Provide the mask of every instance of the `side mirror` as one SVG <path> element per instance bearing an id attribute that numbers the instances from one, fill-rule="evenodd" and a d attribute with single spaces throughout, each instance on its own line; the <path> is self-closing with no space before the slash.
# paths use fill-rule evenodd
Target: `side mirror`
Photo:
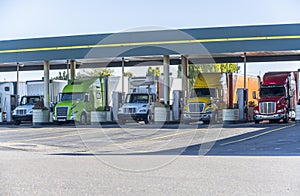
<path id="1" fill-rule="evenodd" d="M 256 92 L 257 91 L 253 91 L 252 94 L 253 99 L 257 99 Z"/>

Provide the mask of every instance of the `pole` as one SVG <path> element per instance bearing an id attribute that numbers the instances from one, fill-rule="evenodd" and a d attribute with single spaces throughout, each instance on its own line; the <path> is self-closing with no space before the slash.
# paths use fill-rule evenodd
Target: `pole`
<path id="1" fill-rule="evenodd" d="M 67 80 L 69 83 L 69 77 L 70 79 L 69 74 L 69 60 L 67 60 Z"/>
<path id="2" fill-rule="evenodd" d="M 246 63 L 247 61 L 246 52 L 244 52 L 244 89 L 248 88 L 247 87 L 246 84 L 247 86 L 246 81 Z"/>
<path id="3" fill-rule="evenodd" d="M 16 90 L 17 98 L 17 102 L 19 102 L 19 87 L 20 89 L 19 85 L 19 81 L 20 83 L 19 78 L 19 68 L 20 66 L 18 62 L 17 65 L 17 81 Z"/>
<path id="4" fill-rule="evenodd" d="M 247 97 L 246 92 L 247 87 L 246 78 L 247 80 L 246 75 L 246 63 L 247 61 L 246 52 L 244 52 L 244 86 L 243 97 L 244 109 L 245 117 L 244 115 L 244 120 L 248 121 L 248 107 L 247 103 L 246 99 L 247 101 L 246 95 Z"/>
<path id="5" fill-rule="evenodd" d="M 122 57 L 122 95 L 124 92 L 124 71 L 125 61 L 124 57 Z"/>
<path id="6" fill-rule="evenodd" d="M 188 89 L 189 91 L 188 86 L 188 78 L 187 74 L 188 62 L 187 57 L 186 57 L 182 55 L 181 57 L 182 65 L 182 90 L 184 94 L 183 97 L 184 95 L 184 103 L 186 106 L 187 102 Z"/>
<path id="7" fill-rule="evenodd" d="M 50 103 L 49 88 L 49 82 L 50 84 L 49 74 L 50 64 L 48 60 L 44 61 L 44 106 L 48 108 L 49 108 L 50 104 L 49 101 Z"/>
<path id="8" fill-rule="evenodd" d="M 169 80 L 169 69 L 170 59 L 168 55 L 165 55 L 163 58 L 163 63 L 164 79 L 164 104 L 170 104 L 169 101 L 169 83 L 170 85 Z"/>
<path id="9" fill-rule="evenodd" d="M 70 72 L 71 70 L 71 80 L 74 81 L 75 79 L 75 75 L 76 65 L 76 61 L 75 60 L 71 60 L 70 62 L 71 68 Z"/>

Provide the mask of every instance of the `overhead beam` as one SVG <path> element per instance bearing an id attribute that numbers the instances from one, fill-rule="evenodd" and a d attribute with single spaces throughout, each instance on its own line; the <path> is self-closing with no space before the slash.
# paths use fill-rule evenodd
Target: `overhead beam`
<path id="1" fill-rule="evenodd" d="M 300 61 L 300 54 L 296 55 L 278 55 L 256 56 L 247 56 L 247 63 L 261 62 L 265 62 L 288 61 Z M 243 57 L 225 57 L 203 58 L 189 58 L 189 64 L 196 64 L 219 63 L 243 63 L 244 61 Z M 120 67 L 120 62 L 116 61 L 117 62 L 108 62 L 90 63 L 76 64 L 76 69 L 88 68 L 111 67 Z M 137 66 L 135 65 L 150 66 L 159 66 L 162 64 L 162 60 L 148 60 L 144 61 L 132 61 L 126 62 L 126 67 Z M 35 64 L 27 64 L 22 67 L 20 67 L 19 71 L 32 71 L 34 70 L 39 71 L 43 70 L 43 61 L 42 63 L 37 65 Z M 17 66 L 10 65 L 0 64 L 0 72 L 8 72 L 17 71 Z M 50 70 L 55 70 L 66 69 L 66 64 L 65 63 L 61 64 L 51 64 Z M 177 65 L 181 64 L 181 59 L 170 59 L 170 65 Z"/>

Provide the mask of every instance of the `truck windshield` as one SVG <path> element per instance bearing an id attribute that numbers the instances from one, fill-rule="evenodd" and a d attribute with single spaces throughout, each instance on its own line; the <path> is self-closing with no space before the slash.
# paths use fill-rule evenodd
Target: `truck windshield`
<path id="1" fill-rule="evenodd" d="M 62 93 L 61 97 L 61 101 L 77 100 L 83 100 L 84 98 L 84 97 L 83 93 Z"/>
<path id="2" fill-rule="evenodd" d="M 270 87 L 268 88 L 261 88 L 260 93 L 260 97 L 266 97 L 279 96 L 283 96 L 286 94 L 284 93 L 285 91 L 284 87 L 274 87 L 270 88 Z"/>
<path id="3" fill-rule="evenodd" d="M 20 104 L 23 105 L 30 104 L 34 105 L 36 103 L 43 100 L 41 100 L 41 97 L 37 96 L 35 97 L 22 97 L 21 102 Z"/>
<path id="4" fill-rule="evenodd" d="M 128 94 L 126 98 L 126 103 L 148 103 L 149 95 L 145 94 Z"/>
<path id="5" fill-rule="evenodd" d="M 191 91 L 190 98 L 199 97 L 216 97 L 216 89 L 212 88 L 196 88 L 198 89 L 194 89 Z"/>

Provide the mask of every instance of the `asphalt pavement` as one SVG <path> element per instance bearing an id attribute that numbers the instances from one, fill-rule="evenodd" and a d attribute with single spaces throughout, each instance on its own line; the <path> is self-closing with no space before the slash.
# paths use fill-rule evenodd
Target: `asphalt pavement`
<path id="1" fill-rule="evenodd" d="M 0 125 L 0 195 L 145 195 L 300 195 L 300 139 L 299 124 L 289 123 L 263 124 L 245 123 L 247 124 L 215 125 L 210 126 L 198 124 L 192 125 L 156 125 L 130 124 L 120 127 L 116 125 L 89 126 L 77 127 L 72 125 L 64 126 L 49 126 L 41 127 L 4 125 Z"/>

